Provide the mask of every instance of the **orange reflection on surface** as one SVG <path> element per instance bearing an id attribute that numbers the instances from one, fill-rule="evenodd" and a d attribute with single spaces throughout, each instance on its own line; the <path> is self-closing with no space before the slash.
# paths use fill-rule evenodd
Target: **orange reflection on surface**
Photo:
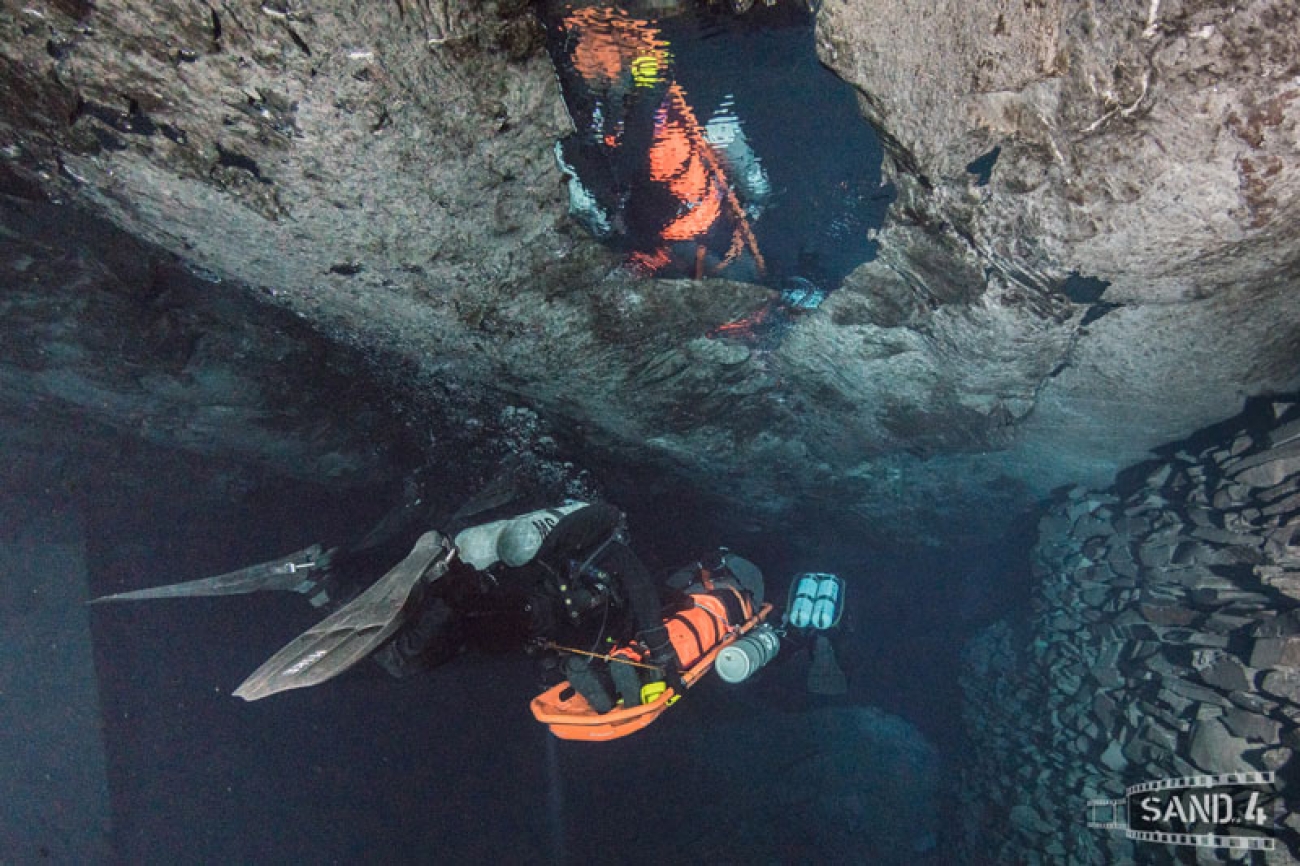
<path id="1" fill-rule="evenodd" d="M 709 234 L 722 219 L 732 227 L 727 250 L 714 272 L 720 272 L 748 250 L 761 277 L 766 269 L 747 215 L 729 182 L 726 163 L 710 144 L 682 87 L 670 78 L 671 53 L 658 28 L 617 8 L 592 7 L 573 10 L 564 18 L 562 27 L 571 40 L 569 50 L 571 67 L 593 91 L 599 91 L 602 109 L 615 109 L 603 119 L 597 140 L 612 151 L 623 146 L 621 120 L 611 129 L 609 120 L 619 117 L 618 107 L 626 97 L 628 84 L 658 92 L 659 85 L 669 84 L 655 118 L 654 131 L 648 154 L 650 180 L 664 185 L 678 205 L 667 224 L 659 231 L 658 240 L 665 243 L 697 241 L 694 275 L 703 277 Z M 651 262 L 671 261 L 669 254 L 657 251 L 632 264 L 647 268 Z"/>
<path id="2" fill-rule="evenodd" d="M 661 238 L 671 241 L 681 241 L 703 236 L 712 226 L 721 212 L 722 196 L 717 186 L 718 182 L 709 170 L 709 164 L 704 154 L 696 146 L 700 139 L 693 139 L 685 121 L 679 117 L 668 117 L 658 126 L 649 152 L 651 179 L 666 185 L 685 210 L 662 230 Z M 710 147 L 705 140 L 703 147 Z"/>
<path id="3" fill-rule="evenodd" d="M 628 257 L 627 264 L 634 272 L 646 276 L 652 276 L 673 263 L 667 249 L 659 248 L 652 251 L 635 251 Z"/>
<path id="4" fill-rule="evenodd" d="M 571 53 L 573 67 L 589 85 L 613 85 L 635 68 L 642 71 L 639 75 L 655 75 L 667 65 L 669 58 L 666 41 L 660 38 L 659 30 L 645 21 L 633 18 L 621 9 L 589 7 L 575 10 L 563 20 L 564 29 L 575 36 L 577 41 Z"/>
<path id="5" fill-rule="evenodd" d="M 665 241 L 680 241 L 701 238 L 711 229 L 725 208 L 734 223 L 731 241 L 726 256 L 719 269 L 729 264 L 747 248 L 752 254 L 760 274 L 765 271 L 765 265 L 744 209 L 727 181 L 722 161 L 706 138 L 680 84 L 674 83 L 669 88 L 656 125 L 649 156 L 652 179 L 665 184 L 681 204 L 679 214 L 660 233 Z"/>

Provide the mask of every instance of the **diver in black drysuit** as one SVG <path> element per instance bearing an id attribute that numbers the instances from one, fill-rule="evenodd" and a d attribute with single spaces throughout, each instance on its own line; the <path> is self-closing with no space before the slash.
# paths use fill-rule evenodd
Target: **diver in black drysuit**
<path id="1" fill-rule="evenodd" d="M 587 505 L 560 518 L 528 561 L 516 568 L 500 562 L 481 570 L 459 561 L 440 581 L 417 588 L 408 602 L 408 622 L 373 656 L 394 677 L 405 678 L 447 662 L 467 646 L 506 649 L 551 644 L 599 652 L 606 646 L 634 637 L 648 648 L 652 664 L 662 668 L 670 684 L 678 679 L 677 659 L 661 616 L 662 602 L 651 575 L 623 538 L 623 514 L 612 505 Z M 563 672 L 583 693 L 582 679 L 592 671 L 584 655 L 568 655 Z"/>

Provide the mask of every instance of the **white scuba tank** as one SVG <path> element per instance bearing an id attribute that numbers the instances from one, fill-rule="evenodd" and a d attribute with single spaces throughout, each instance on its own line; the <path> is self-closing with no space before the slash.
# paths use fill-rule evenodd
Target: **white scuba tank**
<path id="1" fill-rule="evenodd" d="M 612 225 L 610 217 L 594 195 L 582 181 L 576 168 L 565 160 L 561 142 L 556 142 L 554 149 L 555 156 L 562 174 L 566 177 L 569 196 L 569 214 L 585 228 L 598 238 L 608 237 L 612 232 Z"/>
<path id="2" fill-rule="evenodd" d="M 842 611 L 843 603 L 842 580 L 835 575 L 824 573 L 803 573 L 797 577 L 792 586 L 791 596 L 786 617 L 789 624 L 795 628 L 829 629 L 838 624 Z"/>
<path id="3" fill-rule="evenodd" d="M 820 575 L 810 573 L 801 576 L 797 581 L 787 616 L 791 625 L 797 628 L 806 628 L 811 624 L 813 605 L 816 598 Z"/>
<path id="4" fill-rule="evenodd" d="M 522 565 L 529 558 L 528 549 L 535 553 L 544 538 L 563 516 L 586 506 L 584 502 L 571 502 L 554 509 L 541 509 L 521 515 L 468 528 L 456 535 L 454 542 L 461 560 L 477 569 L 483 570 L 504 559 L 512 566 Z M 503 536 L 510 544 L 502 545 Z"/>
<path id="5" fill-rule="evenodd" d="M 705 138 L 714 149 L 722 153 L 730 168 L 731 181 L 740 191 L 747 205 L 760 206 L 767 198 L 771 191 L 770 181 L 760 159 L 750 145 L 741 127 L 739 118 L 734 111 L 734 105 L 730 95 L 706 125 L 704 130 Z"/>

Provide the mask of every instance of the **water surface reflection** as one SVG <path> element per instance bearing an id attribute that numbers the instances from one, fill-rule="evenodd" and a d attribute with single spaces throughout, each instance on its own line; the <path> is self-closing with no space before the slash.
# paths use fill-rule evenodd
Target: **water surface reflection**
<path id="1" fill-rule="evenodd" d="M 894 192 L 880 183 L 881 148 L 872 128 L 858 114 L 854 91 L 816 61 L 812 15 L 799 4 L 760 5 L 738 15 L 727 6 L 654 3 L 628 7 L 552 2 L 544 5 L 549 44 L 575 131 L 557 144 L 557 156 L 569 179 L 571 214 L 592 233 L 625 254 L 628 267 L 646 276 L 738 279 L 772 286 L 774 305 L 789 313 L 815 308 L 853 269 L 874 256 L 873 230 L 879 227 Z M 743 330 L 754 323 L 731 323 Z"/>

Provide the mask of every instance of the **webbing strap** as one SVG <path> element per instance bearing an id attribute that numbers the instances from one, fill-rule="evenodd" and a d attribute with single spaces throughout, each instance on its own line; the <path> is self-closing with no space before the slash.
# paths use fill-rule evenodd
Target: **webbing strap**
<path id="1" fill-rule="evenodd" d="M 694 608 L 702 611 L 709 616 L 714 628 L 714 634 L 713 639 L 708 645 L 710 649 L 729 629 L 729 625 L 726 621 L 725 613 L 721 616 L 707 606 L 699 603 L 693 599 Z M 720 604 L 724 604 L 722 600 L 710 595 Z M 701 644 L 701 653 L 705 652 L 706 648 Z"/>
<path id="2" fill-rule="evenodd" d="M 691 621 L 681 613 L 673 615 L 670 619 L 675 620 L 682 624 L 690 633 L 693 637 L 697 645 L 698 654 L 697 659 L 705 653 L 705 647 L 702 636 Z"/>
<path id="3" fill-rule="evenodd" d="M 728 630 L 746 621 L 750 615 L 749 610 L 751 606 L 747 604 L 744 596 L 740 590 L 733 586 L 725 584 L 709 594 L 722 604 L 726 613 Z"/>

